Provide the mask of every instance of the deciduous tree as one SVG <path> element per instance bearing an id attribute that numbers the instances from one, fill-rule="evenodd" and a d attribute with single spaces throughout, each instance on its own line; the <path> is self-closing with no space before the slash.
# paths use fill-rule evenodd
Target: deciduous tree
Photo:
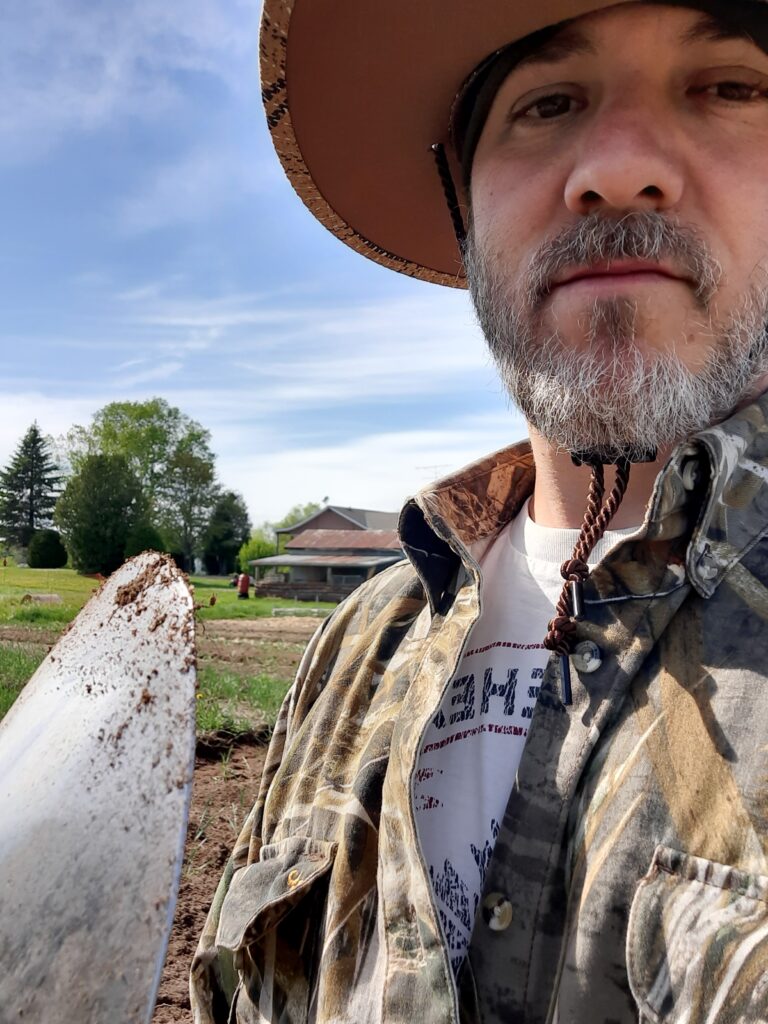
<path id="1" fill-rule="evenodd" d="M 242 496 L 233 491 L 226 491 L 220 495 L 215 505 L 205 533 L 203 556 L 208 573 L 229 574 L 236 568 L 239 549 L 250 538 L 251 526 L 248 511 Z"/>
<path id="2" fill-rule="evenodd" d="M 90 426 L 74 426 L 67 435 L 66 446 L 71 464 L 76 471 L 87 456 L 96 454 L 124 456 L 138 479 L 152 508 L 157 503 L 169 473 L 171 463 L 180 445 L 192 447 L 198 442 L 209 443 L 210 435 L 200 424 L 163 399 L 156 397 L 145 401 L 123 401 L 110 403 L 96 412 Z"/>
<path id="3" fill-rule="evenodd" d="M 219 494 L 219 490 L 215 475 L 214 459 L 206 437 L 188 438 L 178 444 L 168 464 L 166 475 L 158 484 L 156 503 L 163 533 L 169 540 L 173 550 L 182 553 L 185 569 L 193 569 L 195 556 L 201 552 L 203 536 Z"/>
<path id="4" fill-rule="evenodd" d="M 166 543 L 180 558 L 186 568 L 193 568 L 195 556 L 202 553 L 204 533 L 218 495 L 215 473 L 215 459 L 210 447 L 210 433 L 197 422 L 163 399 L 157 397 L 141 402 L 126 401 L 110 403 L 98 411 L 88 427 L 76 426 L 67 434 L 66 444 L 69 460 L 75 469 L 81 468 L 86 459 L 95 454 L 123 457 L 140 483 L 147 502 L 145 521 L 160 532 Z"/>
<path id="5" fill-rule="evenodd" d="M 303 504 L 298 504 L 294 506 L 279 520 L 270 524 L 274 531 L 286 528 L 303 521 L 324 507 L 322 504 L 315 502 L 310 502 Z M 279 539 L 278 549 L 280 553 L 284 553 L 286 542 L 290 538 L 283 534 Z"/>
<path id="6" fill-rule="evenodd" d="M 274 532 L 269 524 L 266 523 L 252 531 L 249 539 L 240 549 L 238 555 L 238 561 L 241 571 L 248 573 L 254 572 L 249 562 L 258 559 L 273 556 L 276 552 L 276 541 Z"/>

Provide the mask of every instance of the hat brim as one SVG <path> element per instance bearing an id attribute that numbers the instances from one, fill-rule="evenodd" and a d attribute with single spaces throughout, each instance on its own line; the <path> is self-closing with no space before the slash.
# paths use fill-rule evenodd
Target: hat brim
<path id="1" fill-rule="evenodd" d="M 465 282 L 460 255 L 430 147 L 437 142 L 446 143 L 451 106 L 466 76 L 490 53 L 543 27 L 627 0 L 323 0 L 265 0 L 261 33 L 261 76 L 267 119 L 277 153 L 294 188 L 313 214 L 344 243 L 386 267 L 430 282 L 462 288 Z"/>

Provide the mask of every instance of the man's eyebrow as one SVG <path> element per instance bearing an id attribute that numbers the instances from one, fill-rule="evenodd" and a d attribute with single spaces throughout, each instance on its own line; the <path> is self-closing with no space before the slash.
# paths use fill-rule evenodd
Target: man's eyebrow
<path id="1" fill-rule="evenodd" d="M 705 14 L 698 18 L 694 25 L 682 34 L 679 41 L 681 45 L 685 45 L 697 42 L 712 42 L 738 40 L 751 42 L 751 38 L 747 32 L 712 15 Z"/>
<path id="2" fill-rule="evenodd" d="M 551 38 L 539 44 L 529 52 L 524 54 L 515 65 L 515 69 L 540 64 L 558 63 L 576 55 L 597 55 L 597 49 L 584 33 L 571 26 L 564 28 Z"/>

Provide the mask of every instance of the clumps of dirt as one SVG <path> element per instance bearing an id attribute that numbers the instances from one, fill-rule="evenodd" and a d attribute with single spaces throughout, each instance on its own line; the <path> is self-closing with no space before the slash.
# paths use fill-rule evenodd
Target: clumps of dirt
<path id="1" fill-rule="evenodd" d="M 149 627 L 149 632 L 154 632 L 165 622 L 167 618 L 167 614 L 165 613 L 163 614 L 158 614 L 153 621 Z"/>
<path id="2" fill-rule="evenodd" d="M 212 730 L 199 736 L 196 745 L 196 756 L 199 761 L 209 761 L 219 759 L 233 749 L 245 745 L 259 746 L 267 744 L 271 736 L 271 727 L 265 722 L 256 728 L 236 733 L 226 729 Z"/>
<path id="3" fill-rule="evenodd" d="M 132 580 L 116 589 L 115 604 L 119 607 L 124 607 L 135 602 L 145 590 L 156 582 L 161 567 L 157 562 L 148 567 Z"/>
<path id="4" fill-rule="evenodd" d="M 145 687 L 142 691 L 139 701 L 136 707 L 139 712 L 145 708 L 148 705 L 154 702 L 156 698 L 151 694 L 149 690 Z"/>
<path id="5" fill-rule="evenodd" d="M 191 1016 L 188 988 L 189 969 L 208 910 L 225 865 L 245 819 L 255 801 L 267 747 L 240 742 L 221 751 L 214 760 L 198 757 L 195 764 L 192 799 L 186 840 L 181 882 L 167 956 L 151 1024 L 189 1024 Z"/>

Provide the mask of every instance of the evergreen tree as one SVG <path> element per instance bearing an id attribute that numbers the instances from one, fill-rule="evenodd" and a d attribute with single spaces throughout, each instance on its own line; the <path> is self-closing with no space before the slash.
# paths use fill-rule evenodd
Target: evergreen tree
<path id="1" fill-rule="evenodd" d="M 35 422 L 27 431 L 8 465 L 0 474 L 0 532 L 8 542 L 26 547 L 35 531 L 50 525 L 61 478 L 51 453 L 49 443 Z"/>

